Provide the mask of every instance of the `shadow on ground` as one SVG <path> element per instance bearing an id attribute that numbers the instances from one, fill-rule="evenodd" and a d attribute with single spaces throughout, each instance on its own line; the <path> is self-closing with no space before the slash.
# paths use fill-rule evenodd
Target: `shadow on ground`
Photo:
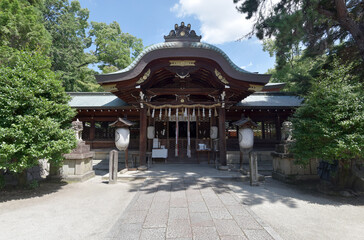
<path id="1" fill-rule="evenodd" d="M 331 196 L 318 192 L 317 187 L 316 189 L 317 182 L 312 182 L 297 184 L 294 185 L 280 182 L 269 177 L 260 186 L 254 187 L 250 186 L 249 183 L 231 179 L 215 179 L 199 177 L 164 178 L 157 178 L 159 177 L 145 180 L 142 186 L 139 186 L 130 190 L 131 192 L 140 191 L 147 194 L 151 194 L 157 191 L 166 191 L 175 192 L 183 190 L 196 188 L 201 189 L 207 188 L 213 186 L 215 192 L 218 193 L 233 191 L 240 197 L 242 204 L 252 206 L 262 204 L 266 202 L 273 203 L 280 203 L 292 208 L 298 208 L 298 201 L 305 201 L 313 204 L 337 206 L 345 205 L 364 206 L 364 196 L 352 197 Z"/>
<path id="2" fill-rule="evenodd" d="M 318 182 L 309 182 L 297 184 L 293 184 L 283 183 L 268 177 L 264 183 L 257 187 L 251 187 L 248 183 L 244 183 L 235 181 L 231 181 L 228 183 L 233 191 L 239 195 L 242 200 L 242 203 L 246 205 L 257 205 L 265 203 L 263 202 L 277 203 L 281 203 L 291 208 L 299 207 L 297 201 L 305 201 L 313 204 L 338 206 L 345 205 L 364 206 L 364 196 L 350 197 L 334 196 L 323 194 L 317 190 L 317 186 Z"/>
<path id="3" fill-rule="evenodd" d="M 28 187 L 10 186 L 2 190 L 0 190 L 0 203 L 16 200 L 28 199 L 33 198 L 40 197 L 57 192 L 63 188 L 64 186 L 68 184 L 68 183 L 63 181 L 57 180 L 44 180 L 39 183 L 39 187 L 38 187 L 34 189 L 29 189 Z"/>

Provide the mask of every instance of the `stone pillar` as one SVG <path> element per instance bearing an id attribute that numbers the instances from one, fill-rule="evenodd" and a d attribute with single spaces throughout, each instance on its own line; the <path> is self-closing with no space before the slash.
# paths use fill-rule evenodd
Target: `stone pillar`
<path id="1" fill-rule="evenodd" d="M 118 151 L 114 150 L 111 150 L 109 156 L 109 184 L 115 184 L 117 182 L 118 164 Z"/>
<path id="2" fill-rule="evenodd" d="M 227 163 L 226 156 L 226 142 L 225 123 L 225 109 L 223 108 L 219 108 L 219 127 L 218 125 L 219 131 L 219 158 L 220 164 L 224 167 L 226 167 Z"/>
<path id="3" fill-rule="evenodd" d="M 257 153 L 252 151 L 249 154 L 249 158 L 250 176 L 250 185 L 253 186 L 258 186 L 258 172 L 257 157 Z"/>
<path id="4" fill-rule="evenodd" d="M 145 108 L 141 108 L 140 111 L 140 138 L 139 151 L 140 161 L 138 169 L 142 170 L 146 170 L 147 169 L 146 164 L 146 158 L 147 138 L 147 109 Z"/>

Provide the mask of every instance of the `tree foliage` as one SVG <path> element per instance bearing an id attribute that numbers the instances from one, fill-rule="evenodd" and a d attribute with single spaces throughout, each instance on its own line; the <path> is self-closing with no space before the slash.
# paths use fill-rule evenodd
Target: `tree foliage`
<path id="1" fill-rule="evenodd" d="M 91 22 L 92 27 L 90 31 L 90 36 L 94 37 L 94 42 L 96 49 L 93 53 L 98 59 L 100 63 L 99 68 L 104 72 L 109 72 L 113 69 L 121 69 L 127 67 L 139 54 L 143 49 L 142 40 L 135 37 L 127 33 L 123 33 L 120 28 L 120 26 L 117 22 L 113 22 L 108 25 L 105 23 Z"/>
<path id="2" fill-rule="evenodd" d="M 304 54 L 305 51 L 298 47 L 296 47 L 289 52 L 285 53 L 285 60 L 286 64 L 280 68 L 270 69 L 268 71 L 272 76 L 270 81 L 279 83 L 284 82 L 285 84 L 283 91 L 298 95 L 303 96 L 307 95 L 311 88 L 312 84 L 319 75 L 320 71 L 327 65 L 328 58 L 324 55 L 312 57 L 305 57 Z M 269 52 L 271 56 L 274 56 L 277 50 L 274 40 L 266 39 L 263 43 L 263 50 Z"/>
<path id="3" fill-rule="evenodd" d="M 40 53 L 35 51 L 20 51 L 5 47 L 0 47 L 0 104 L 1 108 L 0 115 L 0 169 L 4 169 L 16 173 L 20 173 L 26 169 L 37 164 L 39 159 L 47 159 L 54 164 L 59 165 L 63 158 L 62 154 L 69 152 L 76 146 L 76 140 L 73 132 L 70 128 L 70 122 L 75 113 L 68 105 L 69 97 L 65 92 L 60 81 L 51 69 L 51 64 L 50 60 Z"/>
<path id="4" fill-rule="evenodd" d="M 348 67 L 340 64 L 335 60 L 331 68 L 322 72 L 320 77 L 316 78 L 314 82 L 311 91 L 306 98 L 303 106 L 297 109 L 292 120 L 294 127 L 293 136 L 296 140 L 292 151 L 300 163 L 307 163 L 308 159 L 316 158 L 328 161 L 337 160 L 344 164 L 348 165 L 352 159 L 364 159 L 364 90 L 357 76 L 351 74 L 352 64 Z"/>
<path id="5" fill-rule="evenodd" d="M 38 9 L 25 0 L 0 0 L 0 46 L 6 46 L 18 49 L 40 50 L 46 53 L 49 51 L 51 44 L 51 36 L 42 23 L 42 17 Z"/>
<path id="6" fill-rule="evenodd" d="M 40 7 L 43 14 L 43 22 L 46 28 L 52 37 L 51 55 L 52 63 L 52 68 L 61 78 L 66 91 L 100 91 L 101 89 L 94 76 L 97 72 L 87 66 L 90 64 L 98 65 L 103 72 L 108 72 L 127 67 L 143 48 L 142 41 L 131 35 L 122 32 L 118 23 L 114 22 L 109 25 L 104 23 L 92 22 L 90 27 L 88 22 L 89 14 L 89 10 L 82 8 L 78 1 L 58 0 L 45 0 Z M 88 51 L 89 47 L 97 49 L 94 51 Z"/>
<path id="7" fill-rule="evenodd" d="M 43 22 L 45 27 L 52 37 L 52 44 L 50 54 L 52 61 L 52 70 L 56 72 L 60 77 L 66 90 L 75 92 L 82 91 L 91 91 L 100 90 L 99 86 L 96 82 L 94 75 L 96 72 L 88 67 L 88 64 L 97 62 L 97 58 L 91 54 L 85 52 L 85 50 L 91 46 L 91 39 L 87 35 L 88 21 L 89 13 L 88 9 L 81 8 L 80 2 L 76 1 L 69 2 L 68 0 L 45 0 L 41 6 L 41 8 L 43 15 Z"/>
<path id="8" fill-rule="evenodd" d="M 301 43 L 307 47 L 306 55 L 320 55 L 326 51 L 331 50 L 338 42 L 342 43 L 341 53 L 349 57 L 349 61 L 354 61 L 361 58 L 364 61 L 364 4 L 362 0 L 352 0 L 348 1 L 342 0 L 282 0 L 272 7 L 270 1 L 262 0 L 234 0 L 235 3 L 239 3 L 238 8 L 239 12 L 246 13 L 248 19 L 256 17 L 254 28 L 251 34 L 255 34 L 259 39 L 275 37 L 277 49 L 277 63 L 279 68 L 285 65 L 286 61 L 285 55 Z"/>

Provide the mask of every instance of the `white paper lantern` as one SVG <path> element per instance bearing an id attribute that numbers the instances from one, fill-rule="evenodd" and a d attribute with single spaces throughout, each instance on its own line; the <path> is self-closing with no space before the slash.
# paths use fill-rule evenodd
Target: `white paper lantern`
<path id="1" fill-rule="evenodd" d="M 130 130 L 127 128 L 117 128 L 115 132 L 115 144 L 117 148 L 121 151 L 125 151 L 128 147 L 130 140 Z"/>
<path id="2" fill-rule="evenodd" d="M 155 135 L 155 127 L 153 126 L 148 126 L 147 129 L 147 138 L 149 139 L 153 139 Z"/>
<path id="3" fill-rule="evenodd" d="M 216 126 L 212 126 L 210 130 L 210 138 L 213 139 L 217 139 L 218 135 L 218 127 Z"/>
<path id="4" fill-rule="evenodd" d="M 250 128 L 242 128 L 244 129 L 239 129 L 239 143 L 240 149 L 248 149 L 253 147 L 254 141 L 254 133 L 252 129 Z"/>

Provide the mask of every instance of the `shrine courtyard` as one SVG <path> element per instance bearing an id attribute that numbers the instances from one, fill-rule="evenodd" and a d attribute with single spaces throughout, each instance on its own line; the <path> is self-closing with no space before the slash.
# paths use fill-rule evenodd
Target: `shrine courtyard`
<path id="1" fill-rule="evenodd" d="M 16 194 L 16 192 L 8 193 L 0 196 L 0 239 L 360 239 L 364 234 L 362 224 L 364 220 L 364 197 L 346 198 L 322 195 L 312 188 L 302 185 L 290 185 L 268 178 L 257 187 L 251 187 L 248 181 L 237 180 L 231 173 L 218 171 L 213 168 L 199 172 L 198 168 L 188 172 L 189 165 L 180 164 L 178 168 L 171 164 L 155 164 L 151 169 L 157 177 L 142 178 L 131 180 L 120 180 L 115 184 L 109 184 L 99 175 L 85 182 L 68 184 L 52 183 L 43 183 L 39 189 L 34 192 Z M 172 173 L 176 176 L 164 175 L 166 168 L 170 167 L 168 174 Z"/>

